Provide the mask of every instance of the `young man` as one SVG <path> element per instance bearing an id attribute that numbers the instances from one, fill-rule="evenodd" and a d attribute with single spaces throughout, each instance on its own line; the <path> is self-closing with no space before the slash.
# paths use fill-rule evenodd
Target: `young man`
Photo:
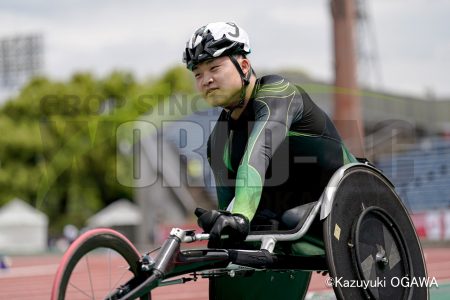
<path id="1" fill-rule="evenodd" d="M 234 23 L 217 22 L 209 24 L 198 29 L 187 42 L 183 60 L 194 75 L 197 88 L 212 106 L 221 106 L 223 110 L 208 142 L 208 158 L 216 180 L 219 205 L 219 210 L 207 211 L 198 208 L 196 212 L 199 224 L 205 231 L 210 233 L 210 245 L 217 245 L 221 234 L 229 234 L 232 240 L 243 241 L 250 230 L 250 223 L 264 218 L 269 210 L 272 219 L 276 219 L 285 210 L 305 203 L 317 200 L 333 173 L 344 164 L 356 160 L 344 145 L 331 120 L 310 98 L 306 92 L 279 75 L 268 75 L 257 79 L 247 55 L 251 52 L 247 33 Z"/>

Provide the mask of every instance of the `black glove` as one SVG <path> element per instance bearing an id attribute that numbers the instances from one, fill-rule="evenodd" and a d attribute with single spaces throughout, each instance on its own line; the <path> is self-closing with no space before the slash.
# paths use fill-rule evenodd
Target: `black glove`
<path id="1" fill-rule="evenodd" d="M 195 213 L 198 218 L 198 225 L 204 229 L 206 233 L 210 234 L 208 246 L 212 248 L 218 247 L 221 243 L 220 236 L 223 234 L 228 234 L 230 239 L 236 242 L 240 242 L 244 241 L 248 234 L 250 229 L 249 220 L 244 216 L 240 214 L 233 214 L 227 211 L 220 211 L 214 210 L 208 211 L 197 207 Z"/>

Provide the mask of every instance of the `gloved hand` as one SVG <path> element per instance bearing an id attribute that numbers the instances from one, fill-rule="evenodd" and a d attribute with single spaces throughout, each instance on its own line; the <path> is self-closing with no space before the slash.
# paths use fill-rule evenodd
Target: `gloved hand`
<path id="1" fill-rule="evenodd" d="M 231 212 L 214 210 L 209 211 L 201 208 L 197 208 L 194 213 L 198 218 L 198 225 L 204 229 L 206 233 L 210 234 L 208 246 L 212 248 L 218 247 L 221 243 L 220 236 L 224 234 L 228 234 L 229 238 L 237 242 L 243 242 L 249 233 L 250 227 L 249 220 L 244 216 L 240 214 L 232 214 Z"/>

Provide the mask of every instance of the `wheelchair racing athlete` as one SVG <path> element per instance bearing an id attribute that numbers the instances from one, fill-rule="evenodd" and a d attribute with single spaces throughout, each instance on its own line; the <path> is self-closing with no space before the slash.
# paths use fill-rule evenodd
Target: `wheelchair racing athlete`
<path id="1" fill-rule="evenodd" d="M 224 231 L 235 241 L 243 241 L 250 230 L 250 222 L 257 223 L 261 220 L 276 219 L 277 215 L 290 208 L 317 200 L 334 172 L 344 164 L 357 161 L 346 147 L 329 117 L 315 104 L 304 90 L 278 75 L 267 75 L 257 79 L 247 55 L 251 52 L 248 35 L 242 28 L 231 22 L 218 22 L 199 27 L 187 42 L 183 60 L 195 76 L 196 87 L 210 105 L 223 107 L 222 111 L 208 141 L 208 158 L 215 177 L 219 210 L 208 211 L 201 209 L 196 210 L 199 225 L 210 235 L 210 246 L 217 246 Z"/>

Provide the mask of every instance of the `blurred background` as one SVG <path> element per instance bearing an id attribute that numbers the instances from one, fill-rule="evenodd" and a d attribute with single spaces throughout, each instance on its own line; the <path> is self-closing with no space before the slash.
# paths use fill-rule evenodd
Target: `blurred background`
<path id="1" fill-rule="evenodd" d="M 0 292 L 3 280 L 11 278 L 15 262 L 23 268 L 38 261 L 51 263 L 46 275 L 54 274 L 58 257 L 79 234 L 88 228 L 111 227 L 123 232 L 142 249 L 161 242 L 173 226 L 196 226 L 193 211 L 196 206 L 211 208 L 217 206 L 214 185 L 206 157 L 206 141 L 221 109 L 210 109 L 196 92 L 190 72 L 182 65 L 181 60 L 186 41 L 198 27 L 214 21 L 234 21 L 249 33 L 252 51 L 249 57 L 258 76 L 276 72 L 304 88 L 316 103 L 334 119 L 342 136 L 355 154 L 369 159 L 393 181 L 412 218 L 421 239 L 427 247 L 447 247 L 450 240 L 450 89 L 448 71 L 450 67 L 450 3 L 446 1 L 396 0 L 343 0 L 297 1 L 291 0 L 247 2 L 239 1 L 128 1 L 5 1 L 0 2 L 0 264 L 10 275 L 0 274 Z M 450 280 L 450 274 L 442 275 L 442 281 Z"/>

